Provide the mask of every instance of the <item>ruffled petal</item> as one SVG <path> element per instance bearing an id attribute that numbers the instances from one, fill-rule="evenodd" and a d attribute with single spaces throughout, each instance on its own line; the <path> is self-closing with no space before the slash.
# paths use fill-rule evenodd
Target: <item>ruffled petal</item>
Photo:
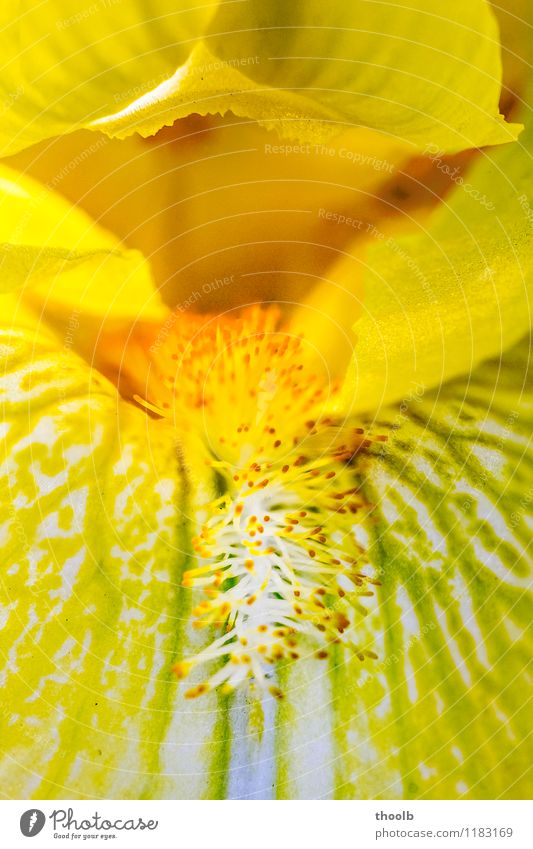
<path id="1" fill-rule="evenodd" d="M 519 127 L 505 124 L 498 111 L 501 77 L 498 30 L 487 1 L 450 2 L 444 12 L 437 0 L 394 1 L 386 4 L 359 0 L 329 8 L 318 2 L 299 4 L 246 2 L 203 5 L 191 10 L 186 3 L 169 13 L 166 2 L 152 4 L 149 18 L 137 2 L 128 4 L 100 3 L 78 9 L 59 0 L 50 1 L 16 16 L 8 9 L 11 23 L 2 30 L 8 61 L 5 82 L 4 152 L 12 152 L 41 139 L 82 127 L 100 128 L 121 138 L 135 131 L 147 136 L 189 114 L 233 113 L 255 119 L 301 141 L 321 142 L 347 126 L 364 125 L 411 141 L 419 147 L 431 142 L 449 151 L 515 139 Z"/>
<path id="2" fill-rule="evenodd" d="M 46 0 L 38 5 L 31 2 L 6 2 L 0 14 L 1 43 L 4 66 L 2 77 L 2 110 L 1 147 L 4 155 L 43 139 L 79 128 L 124 106 L 172 75 L 178 66 L 186 61 L 196 40 L 202 35 L 218 3 L 190 3 L 183 0 L 170 4 L 164 0 L 152 0 L 147 11 L 146 4 L 137 1 L 124 3 L 117 0 L 96 0 L 91 5 L 82 0 Z"/>

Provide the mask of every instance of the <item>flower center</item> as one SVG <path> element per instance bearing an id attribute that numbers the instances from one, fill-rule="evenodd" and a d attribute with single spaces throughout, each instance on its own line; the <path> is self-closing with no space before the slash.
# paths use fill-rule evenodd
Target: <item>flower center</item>
<path id="1" fill-rule="evenodd" d="M 366 563 L 364 550 L 357 540 L 357 526 L 367 509 L 359 493 L 354 457 L 370 443 L 362 429 L 329 413 L 339 388 L 330 382 L 314 350 L 302 338 L 283 331 L 277 309 L 251 309 L 236 318 L 188 318 L 186 330 L 180 322 L 150 343 L 151 367 L 143 405 L 173 421 L 184 443 L 185 456 L 211 468 L 213 485 L 208 496 L 198 487 L 197 533 L 193 541 L 195 563 L 183 576 L 183 586 L 200 595 L 192 612 L 196 628 L 209 628 L 212 638 L 200 652 L 177 663 L 174 670 L 180 679 L 201 665 L 207 675 L 186 694 L 191 698 L 219 685 L 229 690 L 247 681 L 281 695 L 273 680 L 276 661 L 312 654 L 326 659 L 333 644 L 347 645 L 362 659 L 376 655 L 359 642 L 358 618 L 366 613 L 360 599 L 373 595 L 372 585 L 378 583 L 362 571 Z"/>

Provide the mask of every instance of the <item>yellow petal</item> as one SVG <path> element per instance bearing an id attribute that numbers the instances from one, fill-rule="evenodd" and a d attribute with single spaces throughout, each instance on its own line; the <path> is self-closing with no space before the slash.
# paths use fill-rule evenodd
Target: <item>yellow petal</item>
<path id="1" fill-rule="evenodd" d="M 398 180 L 404 161 L 412 156 L 412 146 L 376 132 L 360 128 L 344 132 L 326 145 L 282 143 L 277 134 L 247 120 L 192 117 L 146 141 L 135 135 L 123 141 L 96 135 L 83 130 L 22 152 L 9 161 L 47 185 L 62 171 L 63 162 L 79 162 L 85 151 L 92 151 L 84 161 L 91 165 L 66 172 L 58 187 L 64 196 L 149 259 L 152 271 L 165 301 L 180 315 L 187 312 L 217 310 L 261 300 L 276 300 L 294 304 L 301 301 L 353 238 L 364 233 L 363 219 L 373 212 L 373 199 L 381 186 Z"/>
<path id="2" fill-rule="evenodd" d="M 375 244 L 364 258 L 365 293 L 362 316 L 354 327 L 357 339 L 354 358 L 346 383 L 346 402 L 356 409 L 375 410 L 383 403 L 409 396 L 417 386 L 432 387 L 458 375 L 472 371 L 479 362 L 508 348 L 529 329 L 531 316 L 531 281 L 533 273 L 533 185 L 532 174 L 533 124 L 528 117 L 526 133 L 517 144 L 484 154 L 475 166 L 459 179 L 439 152 L 428 151 L 436 168 L 446 169 L 454 188 L 448 203 L 443 204 L 425 228 L 421 223 L 418 233 L 403 237 L 387 236 L 377 228 L 372 235 Z"/>
<path id="3" fill-rule="evenodd" d="M 531 52 L 532 35 L 531 30 L 531 5 L 528 0 L 504 0 L 504 2 L 494 3 L 493 9 L 498 21 L 501 37 L 503 70 L 501 107 L 507 117 L 518 97 L 522 96 L 527 84 L 530 70 L 529 59 Z"/>
<path id="4" fill-rule="evenodd" d="M 37 325 L 19 320 L 16 329 L 0 329 L 3 360 L 0 388 L 1 429 L 0 548 L 3 565 L 0 628 L 2 660 L 0 773 L 4 795 L 13 798 L 136 798 L 162 794 L 177 797 L 217 794 L 217 762 L 224 745 L 217 743 L 217 696 L 197 708 L 182 700 L 172 668 L 178 652 L 190 651 L 184 632 L 189 600 L 179 586 L 188 555 L 187 512 L 181 465 L 173 434 L 121 399 L 109 383 Z"/>
<path id="5" fill-rule="evenodd" d="M 0 257 L 2 275 L 0 293 L 20 291 L 41 310 L 45 309 L 64 322 L 75 312 L 78 319 L 81 315 L 135 320 L 140 317 L 162 319 L 166 312 L 155 289 L 147 263 L 138 251 L 126 250 L 118 239 L 107 232 L 81 210 L 74 207 L 53 190 L 52 183 L 42 185 L 2 164 L 0 171 Z"/>
<path id="6" fill-rule="evenodd" d="M 287 696 L 277 716 L 276 793 L 283 798 L 396 799 L 528 799 L 532 790 L 529 747 L 530 717 L 525 693 L 532 648 L 531 629 L 530 481 L 533 473 L 531 396 L 524 396 L 524 386 L 531 385 L 529 340 L 503 357 L 483 364 L 471 375 L 384 411 L 378 427 L 386 427 L 391 439 L 361 470 L 362 489 L 376 507 L 368 527 L 368 549 L 372 565 L 381 582 L 376 603 L 370 605 L 363 636 L 379 658 L 362 662 L 339 652 L 328 667 L 324 662 L 308 660 L 288 669 L 282 683 Z"/>
<path id="7" fill-rule="evenodd" d="M 452 0 L 444 10 L 438 0 L 397 0 L 383 5 L 359 0 L 330 8 L 317 1 L 304 4 L 264 3 L 260 0 L 202 6 L 197 11 L 165 13 L 165 3 L 156 3 L 148 18 L 140 2 L 129 3 L 126 10 L 112 4 L 92 15 L 58 0 L 51 1 L 27 12 L 4 30 L 5 47 L 11 60 L 5 80 L 7 109 L 3 124 L 6 154 L 46 137 L 80 127 L 93 127 L 123 137 L 136 131 L 146 136 L 190 113 L 210 114 L 230 111 L 276 128 L 283 135 L 319 143 L 347 126 L 364 125 L 422 145 L 432 142 L 449 151 L 515 139 L 518 127 L 505 124 L 498 111 L 501 75 L 497 26 L 486 0 Z M 57 24 L 50 34 L 49 20 Z"/>
<path id="8" fill-rule="evenodd" d="M 532 415 L 522 396 L 530 350 L 526 344 L 501 362 L 489 362 L 473 376 L 420 398 L 414 411 L 390 408 L 381 426 L 393 429 L 390 442 L 352 471 L 376 509 L 367 526 L 369 559 L 382 584 L 359 634 L 379 655 L 362 662 L 338 651 L 328 662 L 305 657 L 278 671 L 285 698 L 279 704 L 267 697 L 262 721 L 255 705 L 211 694 L 191 704 L 170 672 L 176 656 L 187 651 L 184 622 L 191 616 L 186 594 L 177 590 L 188 560 L 189 511 L 173 437 L 161 426 L 119 400 L 113 388 L 71 354 L 59 354 L 47 335 L 29 327 L 25 333 L 2 332 L 7 372 L 0 383 L 6 453 L 3 474 L 0 548 L 4 562 L 2 644 L 10 647 L 2 690 L 2 757 L 0 768 L 5 795 L 18 798 L 194 798 L 207 797 L 357 798 L 528 797 L 528 714 L 523 698 L 523 672 L 532 648 L 526 630 L 530 608 L 525 596 L 530 566 L 521 555 L 528 535 L 524 486 L 531 478 L 531 457 L 526 454 Z M 481 708 L 483 723 L 472 721 Z"/>
<path id="9" fill-rule="evenodd" d="M 137 0 L 125 3 L 118 0 L 96 0 L 92 4 L 82 0 L 46 0 L 38 4 L 7 1 L 0 12 L 1 50 L 3 59 L 1 148 L 5 154 L 46 138 L 83 126 L 126 105 L 170 76 L 188 57 L 196 39 L 203 34 L 217 3 L 191 3 L 185 0 L 170 4 L 164 0 L 154 0 L 148 5 Z"/>
<path id="10" fill-rule="evenodd" d="M 135 129 L 145 136 L 193 110 L 202 114 L 231 111 L 274 127 L 283 135 L 321 143 L 345 125 L 365 125 L 423 145 L 432 142 L 450 150 L 513 140 L 518 128 L 505 125 L 497 110 L 501 74 L 497 28 L 487 3 L 449 3 L 444 16 L 440 4 L 394 2 L 386 6 L 355 2 L 343 4 L 336 14 L 319 2 L 302 6 L 273 3 L 266 9 L 259 0 L 233 7 L 224 3 L 211 26 L 208 39 L 196 45 L 187 63 L 171 79 L 121 111 L 96 121 L 95 125 L 121 137 Z"/>

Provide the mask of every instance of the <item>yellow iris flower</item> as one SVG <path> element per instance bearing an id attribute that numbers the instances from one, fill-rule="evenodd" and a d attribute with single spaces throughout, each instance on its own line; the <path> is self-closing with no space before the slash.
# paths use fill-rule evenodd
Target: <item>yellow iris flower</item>
<path id="1" fill-rule="evenodd" d="M 3 794 L 14 798 L 526 798 L 531 794 L 527 665 L 530 660 L 531 396 L 528 373 L 533 236 L 533 123 L 527 106 L 527 4 L 518 0 L 495 13 L 485 0 L 412 0 L 288 3 L 281 0 L 201 4 L 137 1 L 6 3 L 0 13 L 3 57 L 0 184 L 2 261 L 0 316 L 2 432 L 0 641 L 2 650 L 1 771 Z"/>

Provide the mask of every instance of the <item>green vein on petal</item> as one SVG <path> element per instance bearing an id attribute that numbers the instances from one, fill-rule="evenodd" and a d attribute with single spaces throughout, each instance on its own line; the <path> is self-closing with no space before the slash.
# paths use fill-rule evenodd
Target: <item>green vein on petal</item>
<path id="1" fill-rule="evenodd" d="M 214 693 L 190 702 L 182 696 L 191 683 L 177 683 L 170 670 L 177 656 L 187 656 L 208 638 L 191 628 L 189 595 L 178 586 L 189 555 L 189 498 L 172 432 L 121 401 L 112 387 L 71 353 L 54 350 L 54 337 L 21 328 L 1 332 L 6 358 L 0 388 L 5 405 L 4 522 L 0 528 L 4 607 L 0 632 L 7 662 L 5 666 L 1 774 L 7 796 L 42 798 L 225 798 L 238 750 L 232 700 Z M 278 671 L 284 693 L 274 732 L 276 759 L 274 794 L 279 798 L 516 798 L 530 795 L 529 713 L 524 682 L 531 653 L 528 545 L 531 527 L 531 406 L 525 397 L 529 348 L 527 341 L 500 360 L 485 363 L 468 378 L 449 383 L 438 392 L 420 393 L 371 424 L 377 433 L 389 432 L 390 442 L 370 452 L 355 471 L 375 509 L 364 530 L 372 566 L 382 583 L 377 599 L 370 599 L 360 642 L 375 648 L 379 660 L 361 662 L 337 650 L 329 663 L 305 658 Z"/>
<path id="2" fill-rule="evenodd" d="M 52 337 L 22 329 L 1 332 L 4 360 L 0 382 L 3 422 L 1 551 L 3 560 L 1 641 L 3 658 L 1 772 L 5 795 L 17 798 L 135 798 L 152 793 L 161 742 L 170 714 L 169 694 L 177 687 L 171 671 L 179 628 L 178 590 L 183 562 L 181 488 L 174 442 L 139 411 L 122 403 L 109 383 L 83 365 L 73 353 L 54 351 Z"/>
<path id="3" fill-rule="evenodd" d="M 287 674 L 287 701 L 280 706 L 278 793 L 296 798 L 313 798 L 320 785 L 310 786 L 309 775 L 317 745 L 316 735 L 305 737 L 308 718 L 304 705 L 320 700 L 321 736 L 334 735 L 335 751 L 324 750 L 324 770 L 335 768 L 328 796 L 340 798 L 528 798 L 532 790 L 529 739 L 531 705 L 527 703 L 528 672 L 533 644 L 530 622 L 531 552 L 533 458 L 530 443 L 533 410 L 522 392 L 528 377 L 529 340 L 498 361 L 486 362 L 471 375 L 411 401 L 407 408 L 390 408 L 374 426 L 376 431 L 390 430 L 390 442 L 360 470 L 366 496 L 376 506 L 367 527 L 370 561 L 383 584 L 364 624 L 380 658 L 362 663 L 339 652 L 332 662 L 329 691 L 318 661 L 301 661 Z M 295 683 L 307 679 L 304 701 Z"/>

